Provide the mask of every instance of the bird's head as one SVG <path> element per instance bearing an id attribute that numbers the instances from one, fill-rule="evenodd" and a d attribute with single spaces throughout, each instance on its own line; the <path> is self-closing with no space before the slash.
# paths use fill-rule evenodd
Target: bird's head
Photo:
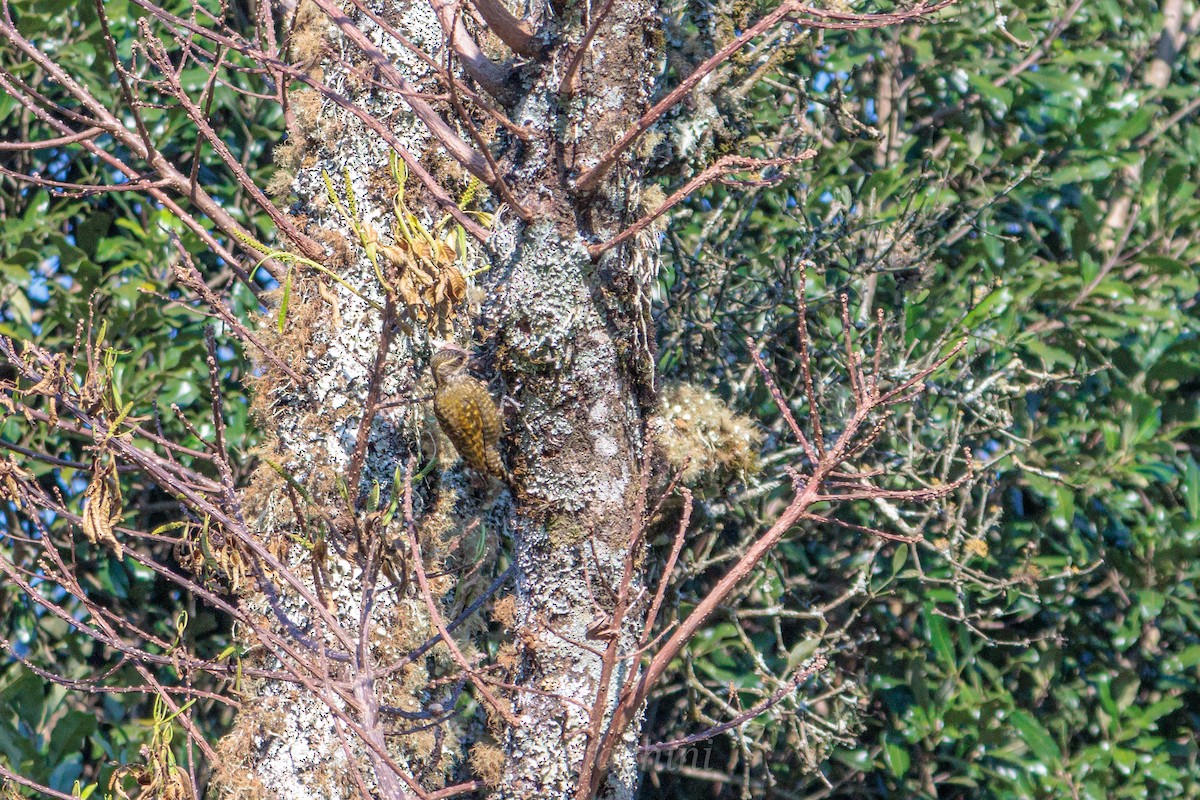
<path id="1" fill-rule="evenodd" d="M 465 369 L 470 357 L 469 351 L 453 343 L 444 343 L 438 347 L 431 358 L 430 365 L 436 381 L 440 384 Z"/>

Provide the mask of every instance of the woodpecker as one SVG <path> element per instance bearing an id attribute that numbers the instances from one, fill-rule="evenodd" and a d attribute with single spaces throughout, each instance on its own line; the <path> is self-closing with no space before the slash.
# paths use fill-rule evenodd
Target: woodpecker
<path id="1" fill-rule="evenodd" d="M 471 376 L 466 369 L 470 354 L 458 345 L 447 344 L 442 346 L 432 355 L 431 364 L 435 383 L 434 412 L 442 430 L 451 441 L 466 464 L 475 471 L 497 477 L 506 482 L 510 481 L 497 447 L 501 429 L 501 419 L 499 411 L 484 383 Z"/>

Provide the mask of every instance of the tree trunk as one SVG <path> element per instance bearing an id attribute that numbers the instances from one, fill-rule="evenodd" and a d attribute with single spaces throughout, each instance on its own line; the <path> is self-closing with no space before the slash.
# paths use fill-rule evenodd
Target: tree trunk
<path id="1" fill-rule="evenodd" d="M 633 528 L 645 411 L 637 400 L 635 375 L 619 353 L 630 345 L 627 331 L 596 297 L 602 279 L 577 241 L 569 242 L 550 224 L 530 229 L 508 275 L 497 281 L 497 311 L 506 376 L 519 385 L 524 430 L 514 432 L 522 497 L 511 525 L 517 557 L 518 638 L 524 651 L 518 682 L 552 694 L 521 693 L 516 702 L 521 724 L 507 733 L 505 797 L 571 797 L 586 744 L 588 714 L 596 694 L 601 662 L 577 643 L 601 646 L 589 633 L 612 609 Z M 635 780 L 632 747 L 626 749 L 612 776 L 612 797 L 632 797 Z M 641 630 L 622 630 L 623 650 L 632 651 Z M 618 673 L 608 693 L 610 702 L 616 696 L 615 683 L 626 676 Z M 582 705 L 567 704 L 557 696 L 568 697 Z"/>
<path id="2" fill-rule="evenodd" d="M 401 736 L 385 732 L 421 727 L 455 706 L 454 682 L 435 683 L 462 666 L 442 643 L 406 664 L 406 656 L 438 633 L 420 590 L 423 577 L 443 618 L 463 606 L 466 589 L 444 575 L 447 542 L 483 532 L 494 555 L 503 536 L 512 538 L 517 662 L 506 686 L 489 685 L 515 725 L 475 693 L 504 756 L 500 797 L 574 798 L 590 736 L 590 713 L 601 691 L 603 628 L 629 557 L 646 457 L 643 432 L 654 390 L 648 295 L 657 264 L 657 244 L 645 234 L 594 259 L 587 250 L 641 215 L 642 168 L 636 155 L 624 157 L 589 193 L 571 186 L 647 110 L 663 48 L 655 2 L 614 2 L 611 9 L 539 4 L 530 17 L 541 24 L 538 40 L 575 43 L 506 80 L 506 113 L 530 134 L 524 142 L 500 134 L 493 153 L 518 205 L 501 213 L 486 245 L 471 243 L 461 273 L 476 273 L 478 286 L 440 327 L 393 305 L 367 252 L 372 244 L 395 245 L 389 145 L 350 110 L 304 87 L 293 91 L 289 142 L 282 157 L 295 167 L 296 216 L 332 255 L 324 266 L 344 282 L 296 268 L 280 345 L 306 366 L 308 385 L 296 386 L 265 364 L 257 401 L 271 438 L 263 447 L 264 466 L 244 499 L 248 519 L 257 521 L 263 541 L 297 579 L 290 585 L 265 569 L 244 601 L 298 643 L 292 655 L 243 639 L 246 661 L 296 678 L 249 682 L 235 730 L 225 739 L 218 783 L 227 797 L 335 797 L 370 789 L 385 797 L 405 797 L 465 778 L 457 769 L 481 726 L 449 723 Z M 416 575 L 402 512 L 388 509 L 412 456 L 421 464 L 435 435 L 426 406 L 431 337 L 450 335 L 492 364 L 514 406 L 502 447 L 514 480 L 511 490 L 486 487 L 442 448 L 440 481 L 415 486 L 411 497 L 423 576 Z M 292 47 L 294 57 L 377 121 L 454 197 L 468 189 L 468 177 L 396 93 L 380 91 L 346 28 L 306 3 L 298 9 Z M 446 63 L 444 24 L 459 18 L 419 0 L 370 6 L 439 64 Z M 446 95 L 437 72 L 347 3 L 349 19 L 417 91 Z M 601 795 L 629 799 L 636 791 L 636 722 L 625 733 Z M 406 207 L 431 231 L 446 211 L 412 176 L 405 187 Z M 602 690 L 606 716 L 634 659 L 622 659 Z M 630 654 L 641 633 L 630 613 L 615 639 Z M 468 637 L 455 637 L 465 660 L 481 665 Z M 562 85 L 576 55 L 585 49 L 573 87 Z M 325 542 L 312 535 L 323 519 L 332 531 Z"/>

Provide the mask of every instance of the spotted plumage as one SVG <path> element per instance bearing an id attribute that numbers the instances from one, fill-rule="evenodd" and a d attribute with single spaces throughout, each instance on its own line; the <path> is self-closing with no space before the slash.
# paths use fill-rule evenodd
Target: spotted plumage
<path id="1" fill-rule="evenodd" d="M 495 476 L 507 482 L 508 477 L 497 447 L 501 429 L 500 414 L 485 385 L 466 371 L 469 354 L 461 348 L 453 345 L 444 345 L 434 353 L 431 363 L 435 381 L 434 412 L 440 426 L 467 465 L 478 472 Z"/>

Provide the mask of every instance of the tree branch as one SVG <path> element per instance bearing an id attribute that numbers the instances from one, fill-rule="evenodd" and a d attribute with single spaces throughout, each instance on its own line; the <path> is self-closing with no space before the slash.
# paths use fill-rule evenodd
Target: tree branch
<path id="1" fill-rule="evenodd" d="M 538 48 L 534 40 L 535 31 L 529 23 L 514 16 L 503 4 L 500 0 L 471 0 L 472 4 L 479 12 L 486 22 L 490 30 L 515 52 L 522 55 L 531 56 L 537 54 Z"/>

